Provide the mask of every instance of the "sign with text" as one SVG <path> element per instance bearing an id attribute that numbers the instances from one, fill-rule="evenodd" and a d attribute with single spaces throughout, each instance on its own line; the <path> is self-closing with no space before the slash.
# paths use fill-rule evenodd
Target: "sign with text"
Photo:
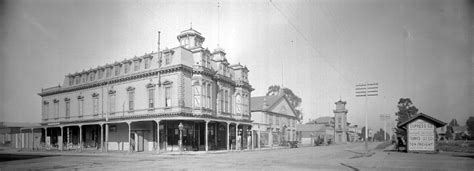
<path id="1" fill-rule="evenodd" d="M 433 124 L 430 123 L 420 119 L 417 119 L 417 120 L 408 124 L 408 150 L 411 151 L 434 151 L 435 149 L 435 141 L 434 128 Z"/>

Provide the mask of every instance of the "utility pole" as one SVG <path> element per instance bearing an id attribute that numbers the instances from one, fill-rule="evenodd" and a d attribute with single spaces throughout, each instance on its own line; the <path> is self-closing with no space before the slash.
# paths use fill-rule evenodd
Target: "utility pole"
<path id="1" fill-rule="evenodd" d="M 384 141 L 387 141 L 386 135 L 387 133 L 386 125 L 388 124 L 386 124 L 387 120 L 390 120 L 390 115 L 386 114 L 380 114 L 380 118 L 384 123 Z"/>
<path id="2" fill-rule="evenodd" d="M 367 143 L 368 135 L 368 121 L 367 117 L 368 113 L 368 97 L 371 96 L 378 96 L 378 83 L 369 83 L 365 82 L 367 83 L 358 84 L 356 85 L 355 90 L 355 96 L 358 97 L 365 97 L 365 106 L 366 110 L 365 117 L 365 147 L 367 154 L 368 152 L 368 141 Z"/>

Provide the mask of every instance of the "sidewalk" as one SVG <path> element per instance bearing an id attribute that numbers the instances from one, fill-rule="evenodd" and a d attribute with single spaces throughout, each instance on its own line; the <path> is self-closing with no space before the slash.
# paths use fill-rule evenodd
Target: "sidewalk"
<path id="1" fill-rule="evenodd" d="M 240 151 L 233 150 L 229 150 L 204 151 L 189 151 L 177 152 L 179 151 L 172 152 L 168 152 L 164 151 L 160 152 L 139 152 L 117 151 L 113 151 L 103 152 L 99 150 L 96 151 L 88 150 L 79 151 L 75 150 L 66 151 L 52 150 L 37 150 L 39 151 L 28 149 L 24 149 L 4 148 L 0 148 L 0 154 L 27 155 L 60 155 L 83 156 L 116 156 L 143 155 L 147 156 L 152 155 L 195 155 L 212 154 L 229 153 L 252 152 L 256 151 L 275 150 L 285 149 L 290 147 L 274 147 L 270 148 L 264 148 L 249 150 L 238 150 Z"/>

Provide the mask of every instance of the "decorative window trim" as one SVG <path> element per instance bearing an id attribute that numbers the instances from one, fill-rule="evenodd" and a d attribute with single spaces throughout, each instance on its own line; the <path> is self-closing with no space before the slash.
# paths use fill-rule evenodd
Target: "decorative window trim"
<path id="1" fill-rule="evenodd" d="M 153 57 L 151 54 L 149 55 L 143 56 L 144 59 L 148 58 L 152 59 Z"/>
<path id="2" fill-rule="evenodd" d="M 130 91 L 134 91 L 135 89 L 135 87 L 130 87 L 132 86 L 129 87 L 125 90 Z"/>
<path id="3" fill-rule="evenodd" d="M 98 97 L 99 95 L 99 93 L 94 93 L 93 92 L 92 97 Z"/>
<path id="4" fill-rule="evenodd" d="M 165 80 L 162 84 L 162 85 L 166 85 L 164 86 L 169 85 L 173 84 L 173 82 L 168 80 Z"/>
<path id="5" fill-rule="evenodd" d="M 78 96 L 77 99 L 81 99 L 80 100 L 84 99 L 84 96 Z"/>
<path id="6" fill-rule="evenodd" d="M 154 88 L 156 85 L 157 84 L 149 83 L 146 85 L 146 88 Z"/>
<path id="7" fill-rule="evenodd" d="M 54 99 L 53 102 L 55 103 L 59 103 L 59 100 L 58 99 Z"/>
<path id="8" fill-rule="evenodd" d="M 47 101 L 43 101 L 44 106 L 45 105 L 48 105 L 50 103 Z"/>
<path id="9" fill-rule="evenodd" d="M 65 99 L 64 97 L 64 101 L 70 101 L 70 98 L 66 97 Z"/>
<path id="10" fill-rule="evenodd" d="M 115 94 L 116 92 L 116 90 L 110 90 L 109 89 L 108 94 Z"/>

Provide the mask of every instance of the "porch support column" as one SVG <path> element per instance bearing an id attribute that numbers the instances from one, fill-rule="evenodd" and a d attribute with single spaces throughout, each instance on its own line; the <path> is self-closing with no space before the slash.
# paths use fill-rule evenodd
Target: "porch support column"
<path id="1" fill-rule="evenodd" d="M 32 147 L 33 151 L 35 148 L 35 143 L 34 132 L 34 128 L 31 128 L 32 136 Z"/>
<path id="2" fill-rule="evenodd" d="M 61 126 L 60 128 L 61 132 L 60 130 L 61 133 L 60 134 L 61 138 L 59 139 L 58 137 L 59 143 L 59 147 L 61 152 L 64 148 L 63 140 L 64 140 L 63 134 L 64 136 L 63 131 L 63 126 Z"/>
<path id="3" fill-rule="evenodd" d="M 107 122 L 105 125 L 105 142 L 104 146 L 105 148 L 105 152 L 108 152 L 108 145 L 109 131 L 109 125 Z"/>
<path id="4" fill-rule="evenodd" d="M 256 136 L 257 142 L 257 146 L 259 150 L 261 148 L 260 141 L 261 136 L 259 135 L 261 134 L 260 129 L 257 131 L 257 138 Z"/>
<path id="5" fill-rule="evenodd" d="M 205 151 L 207 152 L 209 150 L 208 143 L 208 126 L 209 120 L 206 120 L 205 123 Z"/>
<path id="6" fill-rule="evenodd" d="M 100 123 L 100 148 L 101 152 L 103 152 L 104 146 L 104 134 L 103 127 L 103 123 Z"/>
<path id="7" fill-rule="evenodd" d="M 128 152 L 129 152 L 133 151 L 131 149 L 132 146 L 131 145 L 131 134 L 130 136 L 131 132 L 131 121 L 129 121 L 127 122 L 128 126 L 128 136 L 129 148 Z"/>
<path id="8" fill-rule="evenodd" d="M 48 135 L 48 127 L 44 127 L 45 132 L 44 136 L 45 134 L 45 139 L 46 149 L 50 149 L 51 145 L 51 141 L 47 141 Z"/>
<path id="9" fill-rule="evenodd" d="M 230 135 L 229 136 L 230 132 L 229 130 L 230 126 L 230 122 L 227 122 L 227 126 L 226 129 L 227 127 L 226 132 L 227 132 L 226 141 L 226 146 L 228 151 L 229 151 L 229 147 Z"/>
<path id="10" fill-rule="evenodd" d="M 238 136 L 238 128 L 239 124 L 237 122 L 236 124 L 236 130 L 235 128 L 236 134 L 235 133 L 236 137 L 236 141 L 234 142 L 236 142 L 235 146 L 235 150 L 241 149 L 240 148 L 240 140 L 238 138 L 239 134 Z"/>
<path id="11" fill-rule="evenodd" d="M 159 133 L 160 127 L 160 123 L 159 125 L 160 120 L 155 120 L 156 124 L 157 124 L 156 133 L 156 138 L 157 136 L 156 141 L 157 141 L 156 144 L 156 148 L 155 148 L 157 153 L 161 152 L 160 151 L 160 143 L 159 145 L 160 141 L 160 131 Z"/>
<path id="12" fill-rule="evenodd" d="M 82 136 L 83 138 L 82 134 L 83 136 L 82 131 L 82 125 L 79 125 L 79 145 L 80 147 L 79 148 L 82 152 L 83 148 L 83 143 Z"/>
<path id="13" fill-rule="evenodd" d="M 218 136 L 218 130 L 219 124 L 217 121 L 214 125 L 214 144 L 217 148 L 218 144 L 218 140 L 217 142 Z"/>
<path id="14" fill-rule="evenodd" d="M 274 128 L 270 127 L 269 136 L 269 145 L 271 149 L 273 146 L 273 129 Z"/>

